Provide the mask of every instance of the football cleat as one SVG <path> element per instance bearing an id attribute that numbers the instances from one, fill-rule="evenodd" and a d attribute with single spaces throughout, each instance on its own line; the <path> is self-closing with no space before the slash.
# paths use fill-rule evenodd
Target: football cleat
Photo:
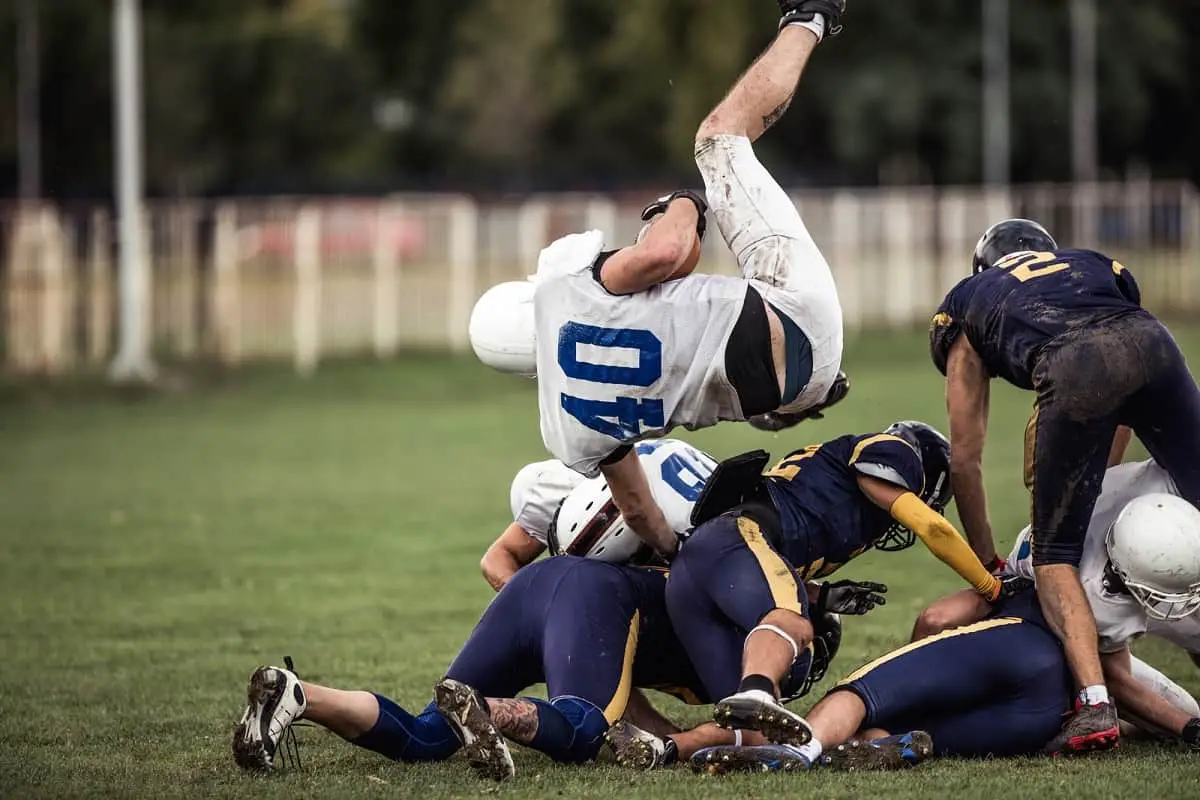
<path id="1" fill-rule="evenodd" d="M 739 692 L 718 702 L 714 709 L 714 722 L 721 728 L 759 731 L 772 743 L 800 746 L 810 741 L 812 737 L 812 728 L 803 717 L 789 710 L 774 696 L 762 690 L 752 689 Z"/>
<path id="2" fill-rule="evenodd" d="M 1094 751 L 1114 749 L 1119 746 L 1120 730 L 1118 715 L 1115 706 L 1110 703 L 1092 704 L 1084 705 L 1077 702 L 1075 712 L 1068 718 L 1060 732 L 1045 748 L 1047 753 L 1053 755 L 1076 754 Z"/>
<path id="3" fill-rule="evenodd" d="M 848 395 L 850 387 L 848 378 L 844 372 L 839 371 L 824 401 L 818 405 L 800 412 L 789 412 L 773 411 L 749 417 L 747 421 L 755 429 L 770 432 L 777 432 L 794 426 L 808 419 L 823 419 L 825 410 L 840 402 Z"/>
<path id="4" fill-rule="evenodd" d="M 473 770 L 481 777 L 501 781 L 515 777 L 515 766 L 503 735 L 494 726 L 482 695 L 470 686 L 451 679 L 444 679 L 435 686 L 435 699 L 437 709 L 450 725 L 460 740 Z"/>
<path id="5" fill-rule="evenodd" d="M 618 720 L 606 731 L 605 739 L 613 751 L 619 765 L 637 770 L 646 771 L 660 768 L 666 765 L 666 742 L 658 736 L 643 730 L 623 720 Z"/>
<path id="6" fill-rule="evenodd" d="M 885 737 L 869 741 L 854 740 L 840 745 L 825 753 L 820 760 L 820 764 L 839 771 L 875 771 L 904 769 L 918 764 L 933 754 L 933 741 L 926 731 L 912 731 L 907 733 Z"/>
<path id="7" fill-rule="evenodd" d="M 740 772 L 784 772 L 803 771 L 810 768 L 812 762 L 795 748 L 787 745 L 772 744 L 753 746 L 720 746 L 704 748 L 696 752 L 690 760 L 693 772 L 718 775 Z"/>
<path id="8" fill-rule="evenodd" d="M 292 670 L 271 666 L 260 666 L 250 677 L 247 692 L 248 704 L 234 732 L 232 747 L 235 762 L 244 769 L 273 769 L 281 741 L 285 741 L 285 757 L 288 753 L 286 748 L 291 747 L 292 759 L 299 767 L 298 751 L 292 727 L 303 714 L 307 706 L 307 700 L 297 675 Z"/>

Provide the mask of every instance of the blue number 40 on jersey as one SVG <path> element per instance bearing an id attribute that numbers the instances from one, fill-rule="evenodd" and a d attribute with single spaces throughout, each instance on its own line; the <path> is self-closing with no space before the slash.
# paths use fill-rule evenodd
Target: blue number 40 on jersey
<path id="1" fill-rule="evenodd" d="M 662 342 L 649 330 L 608 328 L 570 322 L 560 327 L 558 345 L 558 362 L 565 375 L 571 378 L 598 384 L 637 387 L 649 387 L 659 380 L 662 374 Z M 614 439 L 623 440 L 641 435 L 643 425 L 652 428 L 666 427 L 662 400 L 619 396 L 609 400 L 585 399 L 562 393 L 560 397 L 561 406 L 570 415 L 589 428 Z M 624 366 L 594 363 L 580 358 L 579 345 L 638 352 L 637 366 Z"/>

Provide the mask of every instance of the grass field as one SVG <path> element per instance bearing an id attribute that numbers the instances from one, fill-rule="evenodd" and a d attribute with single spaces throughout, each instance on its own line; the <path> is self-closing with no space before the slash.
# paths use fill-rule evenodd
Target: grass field
<path id="1" fill-rule="evenodd" d="M 1003 797 L 1197 797 L 1195 757 L 1177 750 L 1127 746 L 1119 755 L 1071 762 L 934 763 L 901 775 L 699 778 L 684 770 L 640 776 L 611 767 L 557 768 L 537 753 L 518 751 L 518 780 L 501 788 L 477 782 L 460 759 L 431 767 L 393 764 L 313 728 L 301 731 L 306 768 L 300 773 L 247 777 L 230 759 L 229 737 L 251 669 L 291 653 L 304 676 L 340 687 L 373 689 L 420 708 L 491 595 L 476 567 L 483 549 L 508 521 L 508 481 L 521 464 L 542 457 L 534 384 L 493 374 L 472 361 L 416 357 L 384 365 L 328 365 L 310 382 L 266 369 L 209 388 L 136 400 L 7 391 L 0 415 L 0 797 L 394 796 L 657 797 Z M 826 419 L 774 437 L 734 424 L 684 436 L 720 456 L 763 445 L 776 454 L 847 431 L 875 431 L 901 417 L 943 423 L 940 378 L 929 363 L 922 336 L 859 340 L 846 353 L 853 394 Z M 866 554 L 843 572 L 890 584 L 889 605 L 864 618 L 850 620 L 832 680 L 903 640 L 922 605 L 959 585 L 957 578 L 918 546 L 902 554 Z M 1023 524 L 1028 503 L 1019 479 L 1022 430 L 1032 397 L 997 386 L 987 461 L 992 513 L 1003 547 Z M 1195 692 L 1200 690 L 1196 668 L 1163 645 L 1147 641 L 1138 651 Z M 1200 328 L 1180 335 L 1192 358 L 1200 359 Z M 700 720 L 702 711 L 668 703 L 667 709 L 684 720 Z"/>

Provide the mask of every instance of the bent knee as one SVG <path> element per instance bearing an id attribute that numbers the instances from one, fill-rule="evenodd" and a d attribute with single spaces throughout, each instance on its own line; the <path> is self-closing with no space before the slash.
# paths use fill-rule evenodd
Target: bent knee
<path id="1" fill-rule="evenodd" d="M 811 621 L 801 614 L 789 609 L 775 608 L 763 616 L 758 625 L 772 625 L 784 631 L 795 643 L 799 649 L 804 649 L 813 641 L 815 634 Z"/>
<path id="2" fill-rule="evenodd" d="M 698 127 L 695 138 L 697 150 L 705 143 L 719 136 L 747 136 L 746 125 L 734 116 L 724 112 L 722 108 L 718 107 L 707 115 Z"/>
<path id="3" fill-rule="evenodd" d="M 913 641 L 976 622 L 986 614 L 986 602 L 972 591 L 967 595 L 960 595 L 968 598 L 970 602 L 959 601 L 956 596 L 953 601 L 949 598 L 936 602 L 921 612 L 916 621 L 912 636 Z"/>

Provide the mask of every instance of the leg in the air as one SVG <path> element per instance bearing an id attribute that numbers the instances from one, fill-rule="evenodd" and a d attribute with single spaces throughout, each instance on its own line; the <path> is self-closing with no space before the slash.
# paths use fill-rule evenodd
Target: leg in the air
<path id="1" fill-rule="evenodd" d="M 740 78 L 728 93 L 701 123 L 696 136 L 697 145 L 714 136 L 739 136 L 755 141 L 782 117 L 792 100 L 802 73 L 819 40 L 814 31 L 798 26 L 789 26 L 780 31 L 773 42 Z"/>
<path id="2" fill-rule="evenodd" d="M 766 304 L 773 359 L 781 398 L 780 408 L 761 413 L 754 409 L 751 424 L 763 430 L 781 430 L 813 416 L 844 398 L 850 383 L 839 371 L 842 349 L 842 313 L 832 273 L 791 199 L 758 160 L 751 145 L 787 110 L 804 69 L 819 40 L 826 15 L 838 17 L 844 4 L 830 0 L 782 3 L 785 11 L 803 6 L 808 10 L 795 12 L 807 22 L 785 25 L 775 39 L 698 127 L 694 152 L 714 220 L 745 278 L 754 281 Z"/>

